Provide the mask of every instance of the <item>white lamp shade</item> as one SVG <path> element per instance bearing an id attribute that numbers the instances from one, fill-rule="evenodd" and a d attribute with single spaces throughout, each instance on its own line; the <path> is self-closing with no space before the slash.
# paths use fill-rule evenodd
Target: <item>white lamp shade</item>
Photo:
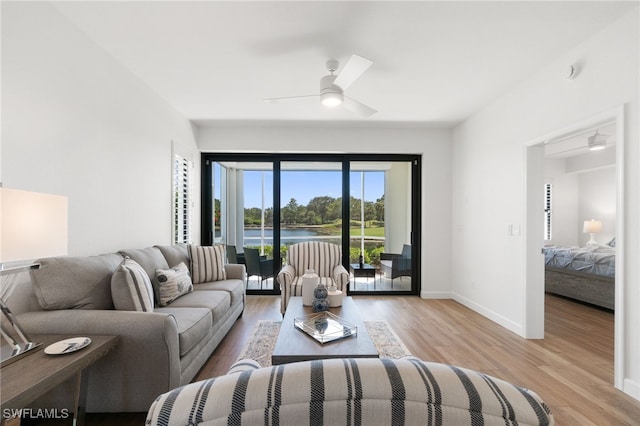
<path id="1" fill-rule="evenodd" d="M 68 246 L 68 197 L 12 189 L 0 188 L 0 263 L 4 263 L 22 261 L 67 254 Z"/>
<path id="2" fill-rule="evenodd" d="M 584 221 L 583 228 L 583 232 L 586 233 L 600 233 L 602 230 L 602 222 L 597 220 L 590 220 L 588 221 Z"/>

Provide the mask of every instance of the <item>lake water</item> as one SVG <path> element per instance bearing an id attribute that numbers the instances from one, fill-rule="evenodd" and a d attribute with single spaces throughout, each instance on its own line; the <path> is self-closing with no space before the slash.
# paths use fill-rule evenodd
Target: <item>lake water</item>
<path id="1" fill-rule="evenodd" d="M 312 240 L 325 241 L 341 245 L 341 235 L 327 235 L 317 232 L 312 228 L 286 228 L 281 230 L 281 245 L 287 245 Z M 245 228 L 244 233 L 244 241 L 243 246 L 261 246 L 261 230 L 254 228 Z M 365 239 L 365 248 L 372 249 L 384 245 L 384 237 L 369 237 Z M 273 229 L 264 229 L 264 241 L 265 245 L 273 245 Z M 358 236 L 352 237 L 351 245 L 353 246 L 356 240 L 360 241 Z"/>
<path id="2" fill-rule="evenodd" d="M 324 235 L 309 228 L 286 228 L 280 230 L 281 236 L 281 244 L 286 245 L 308 240 L 320 240 L 329 242 L 340 243 L 341 238 L 339 235 L 331 236 Z M 251 246 L 260 245 L 261 239 L 261 230 L 254 228 L 246 228 L 244 231 L 244 246 Z M 264 240 L 266 245 L 273 245 L 273 229 L 264 229 Z"/>

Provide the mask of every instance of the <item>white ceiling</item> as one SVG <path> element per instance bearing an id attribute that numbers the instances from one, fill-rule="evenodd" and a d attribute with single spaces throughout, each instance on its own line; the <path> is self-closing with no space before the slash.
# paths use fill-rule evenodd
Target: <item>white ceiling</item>
<path id="1" fill-rule="evenodd" d="M 410 2 L 344 1 L 225 2 L 211 1 L 157 1 L 85 2 L 52 2 L 85 33 L 190 120 L 257 121 L 378 122 L 401 125 L 419 123 L 449 125 L 459 122 L 549 63 L 635 6 L 635 2 L 554 2 L 504 2 L 414 1 Z M 271 104 L 261 102 L 265 98 L 313 94 L 318 92 L 320 78 L 326 74 L 325 62 L 332 57 L 344 63 L 353 52 L 375 61 L 372 67 L 346 91 L 349 96 L 378 110 L 372 117 L 363 118 L 341 109 L 327 110 L 317 100 Z"/>

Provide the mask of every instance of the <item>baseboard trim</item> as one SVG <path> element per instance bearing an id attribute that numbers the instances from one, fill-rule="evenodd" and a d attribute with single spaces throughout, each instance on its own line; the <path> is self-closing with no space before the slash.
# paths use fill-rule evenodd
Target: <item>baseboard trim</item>
<path id="1" fill-rule="evenodd" d="M 623 392 L 624 392 L 633 398 L 640 401 L 640 383 L 629 379 L 624 379 L 623 384 Z"/>
<path id="2" fill-rule="evenodd" d="M 464 297 L 456 293 L 452 293 L 452 298 L 459 303 L 484 316 L 505 328 L 517 334 L 522 337 L 524 337 L 524 331 L 522 325 L 515 322 Z"/>
<path id="3" fill-rule="evenodd" d="M 423 299 L 452 299 L 452 293 L 447 291 L 421 291 L 419 296 Z"/>

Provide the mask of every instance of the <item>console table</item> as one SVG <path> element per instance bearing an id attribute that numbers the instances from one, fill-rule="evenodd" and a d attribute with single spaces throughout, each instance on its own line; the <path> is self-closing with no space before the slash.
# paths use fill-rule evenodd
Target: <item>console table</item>
<path id="1" fill-rule="evenodd" d="M 90 335 L 82 336 L 91 338 L 90 345 L 78 351 L 62 355 L 48 355 L 44 353 L 44 348 L 51 344 L 64 339 L 79 336 L 56 335 L 30 335 L 34 342 L 39 342 L 40 346 L 22 358 L 1 368 L 0 373 L 2 377 L 1 386 L 2 404 L 3 414 L 6 409 L 20 409 L 25 408 L 35 400 L 56 386 L 74 377 L 76 378 L 76 388 L 73 424 L 83 424 L 86 398 L 86 389 L 87 375 L 82 372 L 104 356 L 115 347 L 118 341 L 119 336 Z M 3 415 L 2 421 L 6 420 Z"/>

